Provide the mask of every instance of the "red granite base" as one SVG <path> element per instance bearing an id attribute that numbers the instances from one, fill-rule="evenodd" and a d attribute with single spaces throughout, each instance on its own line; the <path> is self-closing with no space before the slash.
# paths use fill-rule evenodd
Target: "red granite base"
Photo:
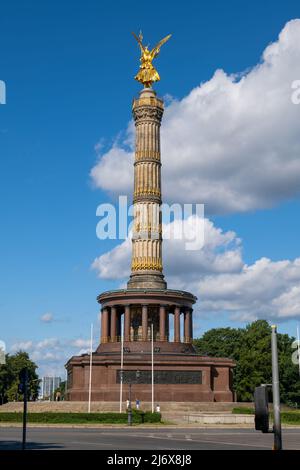
<path id="1" fill-rule="evenodd" d="M 177 402 L 234 402 L 234 394 L 232 388 L 232 370 L 235 364 L 230 359 L 203 357 L 189 352 L 185 353 L 159 353 L 154 355 L 154 371 L 164 377 L 171 377 L 174 382 L 174 376 L 181 377 L 189 376 L 188 380 L 198 376 L 201 370 L 201 380 L 197 383 L 154 383 L 154 402 L 166 402 L 170 401 Z M 92 401 L 120 401 L 120 384 L 118 380 L 120 368 L 120 352 L 96 352 L 93 356 L 92 383 Z M 89 384 L 89 355 L 73 356 L 67 364 L 68 376 L 68 399 L 74 401 L 87 401 Z M 124 371 L 133 371 L 134 375 L 137 370 L 148 378 L 146 383 L 136 383 L 135 378 L 132 382 L 132 400 L 138 399 L 144 402 L 151 402 L 151 383 L 148 379 L 151 372 L 151 354 L 147 351 L 143 353 L 138 353 L 133 351 L 128 354 L 124 354 Z M 123 383 L 123 402 L 129 397 L 129 384 Z"/>

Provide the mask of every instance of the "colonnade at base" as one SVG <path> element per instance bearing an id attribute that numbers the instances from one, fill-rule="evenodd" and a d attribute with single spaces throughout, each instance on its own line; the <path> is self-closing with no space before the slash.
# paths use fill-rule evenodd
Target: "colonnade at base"
<path id="1" fill-rule="evenodd" d="M 152 329 L 153 331 L 153 341 L 171 341 L 170 334 L 170 316 L 173 315 L 173 326 L 174 335 L 172 341 L 188 343 L 192 342 L 193 335 L 192 318 L 193 309 L 187 306 L 156 304 L 119 304 L 108 306 L 104 306 L 101 311 L 101 343 L 114 342 L 120 341 L 122 334 L 125 342 L 134 341 L 151 341 L 152 337 Z M 122 327 L 123 322 L 123 332 L 121 331 Z"/>

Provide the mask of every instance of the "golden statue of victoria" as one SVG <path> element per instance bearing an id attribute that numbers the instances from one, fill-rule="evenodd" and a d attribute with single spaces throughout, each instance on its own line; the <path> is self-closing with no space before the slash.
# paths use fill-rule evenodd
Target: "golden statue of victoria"
<path id="1" fill-rule="evenodd" d="M 135 77 L 135 79 L 143 84 L 145 88 L 151 87 L 152 83 L 160 80 L 160 77 L 157 71 L 153 65 L 152 62 L 158 55 L 160 51 L 161 46 L 168 41 L 171 36 L 171 34 L 162 39 L 151 51 L 148 50 L 148 46 L 143 46 L 142 42 L 143 38 L 141 31 L 138 38 L 135 34 L 136 33 L 132 33 L 139 45 L 141 50 L 141 54 L 140 63 L 141 61 L 140 69 L 138 73 Z"/>

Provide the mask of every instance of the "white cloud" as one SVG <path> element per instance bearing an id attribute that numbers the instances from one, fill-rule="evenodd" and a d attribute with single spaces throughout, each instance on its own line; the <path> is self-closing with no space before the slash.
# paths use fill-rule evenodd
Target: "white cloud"
<path id="1" fill-rule="evenodd" d="M 207 219 L 196 218 L 194 214 L 183 221 L 175 220 L 169 224 L 163 224 L 163 249 L 165 264 L 165 270 L 168 277 L 172 276 L 174 283 L 178 275 L 180 279 L 183 272 L 183 266 L 186 266 L 185 277 L 189 282 L 198 277 L 200 273 L 236 272 L 243 266 L 241 255 L 240 240 L 233 231 L 228 231 L 224 233 L 221 229 L 215 227 L 212 222 Z M 106 279 L 123 279 L 129 276 L 130 272 L 131 242 L 131 232 L 128 237 L 124 242 L 105 253 L 94 260 L 91 267 L 97 272 L 99 278 Z M 200 250 L 185 250 L 187 242 L 197 238 L 196 230 L 198 226 L 203 226 L 204 232 L 204 247 Z M 168 238 L 164 236 L 166 233 L 171 234 L 181 233 L 184 236 L 180 239 Z"/>
<path id="2" fill-rule="evenodd" d="M 108 191 L 115 191 L 117 187 L 118 194 L 125 193 L 132 184 L 133 153 L 125 150 L 117 146 L 113 146 L 106 154 L 102 155 L 99 161 L 92 169 L 90 174 L 94 185 Z"/>
<path id="3" fill-rule="evenodd" d="M 38 341 L 26 341 L 22 340 L 15 343 L 8 349 L 11 354 L 21 350 L 29 353 L 30 359 L 34 361 L 38 365 L 39 371 L 38 370 L 40 376 L 51 375 L 58 375 L 64 378 L 66 373 L 63 365 L 70 359 L 72 355 L 79 355 L 89 351 L 88 350 L 90 346 L 90 340 L 81 338 L 67 339 L 62 339 L 53 337 L 51 338 L 45 338 Z"/>
<path id="4" fill-rule="evenodd" d="M 91 268 L 97 271 L 100 278 L 107 279 L 121 279 L 129 276 L 130 272 L 131 241 L 130 236 L 120 245 L 117 245 L 114 249 L 96 258 L 92 263 Z"/>
<path id="5" fill-rule="evenodd" d="M 278 41 L 268 46 L 263 53 L 262 60 L 256 67 L 238 76 L 230 76 L 218 69 L 211 79 L 195 88 L 182 100 L 174 100 L 166 108 L 162 129 L 163 192 L 165 200 L 180 202 L 198 202 L 206 204 L 206 213 L 240 212 L 272 206 L 279 202 L 300 195 L 300 140 L 299 127 L 300 107 L 291 102 L 292 82 L 300 77 L 300 19 L 288 22 L 281 32 Z M 91 171 L 91 177 L 95 186 L 118 194 L 132 192 L 133 182 L 133 151 L 134 129 L 131 123 L 124 141 L 116 143 L 108 152 L 104 153 Z"/>
<path id="6" fill-rule="evenodd" d="M 90 353 L 90 349 L 88 348 L 83 348 L 81 349 L 75 354 L 79 356 L 80 355 L 84 354 L 88 354 Z"/>
<path id="7" fill-rule="evenodd" d="M 54 321 L 54 318 L 52 313 L 46 313 L 44 314 L 40 317 L 40 320 L 45 323 L 50 323 Z"/>
<path id="8" fill-rule="evenodd" d="M 90 340 L 88 339 L 77 338 L 77 339 L 71 341 L 70 344 L 72 346 L 79 348 L 88 348 L 90 345 Z"/>
<path id="9" fill-rule="evenodd" d="M 213 312 L 226 311 L 231 313 L 233 319 L 237 319 L 250 321 L 259 318 L 283 320 L 300 317 L 300 294 L 299 290 L 300 276 L 300 258 L 291 261 L 287 260 L 274 262 L 266 258 L 261 258 L 252 265 L 244 265 L 240 272 L 228 274 L 228 273 L 206 276 L 201 279 L 194 286 L 199 294 L 201 304 L 200 309 L 207 312 L 209 311 Z"/>
<path id="10" fill-rule="evenodd" d="M 57 349 L 61 349 L 62 347 L 60 340 L 57 338 L 47 338 L 43 340 L 36 343 L 35 347 L 39 350 L 42 350 L 52 348 Z"/>
<path id="11" fill-rule="evenodd" d="M 11 352 L 14 353 L 21 350 L 24 351 L 31 351 L 33 347 L 33 342 L 31 341 L 22 341 L 14 343 L 11 347 Z"/>

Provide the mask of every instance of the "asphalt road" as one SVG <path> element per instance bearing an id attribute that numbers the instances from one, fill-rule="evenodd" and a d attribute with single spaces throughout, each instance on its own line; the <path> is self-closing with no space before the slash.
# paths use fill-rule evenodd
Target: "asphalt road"
<path id="1" fill-rule="evenodd" d="M 272 449 L 273 434 L 264 434 L 251 429 L 226 429 L 172 428 L 130 428 L 89 429 L 67 428 L 34 428 L 30 427 L 27 431 L 27 448 L 42 450 L 72 450 L 76 449 L 87 450 L 138 450 L 142 449 L 155 450 L 226 450 L 245 450 Z M 0 432 L 0 450 L 7 450 L 20 449 L 20 443 L 23 429 L 14 427 L 1 427 Z M 285 429 L 283 433 L 283 445 L 284 449 L 300 450 L 300 429 Z"/>

